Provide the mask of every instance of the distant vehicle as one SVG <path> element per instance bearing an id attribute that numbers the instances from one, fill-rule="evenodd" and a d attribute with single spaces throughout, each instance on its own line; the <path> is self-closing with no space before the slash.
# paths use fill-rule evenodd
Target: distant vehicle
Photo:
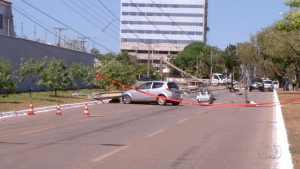
<path id="1" fill-rule="evenodd" d="M 264 91 L 267 90 L 271 92 L 273 92 L 274 86 L 273 87 L 273 82 L 270 80 L 263 80 L 263 89 Z"/>
<path id="2" fill-rule="evenodd" d="M 251 80 L 251 84 L 250 85 L 249 90 L 251 93 L 253 89 L 254 90 L 264 91 L 264 87 L 263 80 L 260 78 L 255 78 Z"/>
<path id="3" fill-rule="evenodd" d="M 129 90 L 124 92 L 122 96 L 122 100 L 124 104 L 128 104 L 134 102 L 155 102 L 160 105 L 164 105 L 169 102 L 173 104 L 174 105 L 179 105 L 181 100 L 182 100 L 182 92 L 181 90 L 175 82 L 159 81 L 151 81 L 142 84 L 135 89 L 137 90 Z M 170 101 L 165 98 L 175 99 L 173 100 L 179 100 L 177 101 Z M 146 94 L 144 93 L 149 93 L 150 95 Z M 156 97 L 154 96 L 159 96 L 161 97 Z"/>
<path id="4" fill-rule="evenodd" d="M 211 81 L 213 85 L 219 85 L 222 84 L 220 85 L 225 84 L 227 83 L 227 81 L 223 74 L 218 73 L 214 73 L 213 75 L 212 73 L 212 77 Z"/>
<path id="5" fill-rule="evenodd" d="M 279 87 L 279 81 L 273 81 L 273 83 L 274 89 L 278 89 Z"/>

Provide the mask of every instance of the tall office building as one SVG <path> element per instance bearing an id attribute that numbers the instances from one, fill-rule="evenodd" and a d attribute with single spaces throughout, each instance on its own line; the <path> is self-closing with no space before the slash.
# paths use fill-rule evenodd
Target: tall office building
<path id="1" fill-rule="evenodd" d="M 207 4 L 207 0 L 121 0 L 121 34 L 121 42 L 120 47 L 121 51 L 126 51 L 131 54 L 137 56 L 140 61 L 147 63 L 149 60 L 154 66 L 158 67 L 161 58 L 168 59 L 184 49 L 189 44 L 196 41 L 206 42 Z"/>
<path id="2" fill-rule="evenodd" d="M 0 0 L 0 35 L 13 36 L 15 36 L 14 24 L 13 20 L 12 9 L 11 4 L 12 6 L 11 0 Z"/>

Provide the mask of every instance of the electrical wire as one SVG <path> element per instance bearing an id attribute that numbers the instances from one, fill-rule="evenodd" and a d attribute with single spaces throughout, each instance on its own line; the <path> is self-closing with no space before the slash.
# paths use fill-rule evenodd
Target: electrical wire
<path id="1" fill-rule="evenodd" d="M 69 8 L 82 17 L 87 21 L 96 27 L 100 30 L 104 29 L 102 28 L 96 24 L 90 19 L 89 18 L 82 14 L 77 10 L 63 1 L 64 0 L 60 0 L 63 4 Z M 118 41 L 119 40 L 110 34 L 108 32 L 107 35 L 113 39 Z"/>
<path id="2" fill-rule="evenodd" d="M 29 3 L 24 0 L 21 0 L 21 1 L 29 6 L 34 9 L 46 16 L 59 23 L 63 25 L 69 29 L 83 37 L 87 37 L 88 39 L 104 49 L 110 52 L 113 52 L 113 50 L 95 41 L 89 37 L 86 36 L 80 32 L 73 28 L 60 21 L 52 16 L 46 13 L 33 5 Z"/>
<path id="3" fill-rule="evenodd" d="M 194 39 L 185 31 L 177 24 L 174 20 L 161 9 L 153 0 L 150 1 L 163 13 L 163 14 L 169 18 L 171 22 L 175 24 L 181 31 L 185 33 L 185 34 L 189 39 L 194 41 Z"/>

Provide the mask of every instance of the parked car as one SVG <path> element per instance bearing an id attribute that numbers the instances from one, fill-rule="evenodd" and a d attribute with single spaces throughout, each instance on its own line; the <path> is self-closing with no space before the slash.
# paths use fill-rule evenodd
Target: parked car
<path id="1" fill-rule="evenodd" d="M 279 81 L 273 81 L 273 83 L 274 89 L 278 89 L 279 87 Z"/>
<path id="2" fill-rule="evenodd" d="M 274 86 L 273 87 L 273 82 L 270 80 L 263 80 L 263 89 L 264 91 L 267 90 L 271 92 L 273 92 Z"/>
<path id="3" fill-rule="evenodd" d="M 160 105 L 164 105 L 169 102 L 173 104 L 174 105 L 179 105 L 181 100 L 182 100 L 182 92 L 181 90 L 175 82 L 159 81 L 150 81 L 152 82 L 147 82 L 142 84 L 135 89 L 137 90 L 129 90 L 124 92 L 122 96 L 122 100 L 124 104 L 128 104 L 132 102 L 155 102 Z M 166 98 L 173 99 L 179 101 L 171 101 L 166 99 Z M 149 93 L 147 94 L 144 93 Z M 160 96 L 158 97 L 155 96 Z"/>
<path id="4" fill-rule="evenodd" d="M 251 83 L 249 89 L 250 93 L 252 90 L 257 90 L 264 91 L 264 87 L 263 80 L 260 78 L 255 78 L 251 80 Z"/>

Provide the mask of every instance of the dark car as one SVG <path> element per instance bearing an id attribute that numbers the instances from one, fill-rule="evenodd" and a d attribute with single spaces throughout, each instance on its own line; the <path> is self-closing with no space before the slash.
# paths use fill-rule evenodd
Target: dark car
<path id="1" fill-rule="evenodd" d="M 251 82 L 249 89 L 250 93 L 253 89 L 254 90 L 264 91 L 264 85 L 263 80 L 259 78 L 254 78 L 256 79 L 252 79 Z"/>

